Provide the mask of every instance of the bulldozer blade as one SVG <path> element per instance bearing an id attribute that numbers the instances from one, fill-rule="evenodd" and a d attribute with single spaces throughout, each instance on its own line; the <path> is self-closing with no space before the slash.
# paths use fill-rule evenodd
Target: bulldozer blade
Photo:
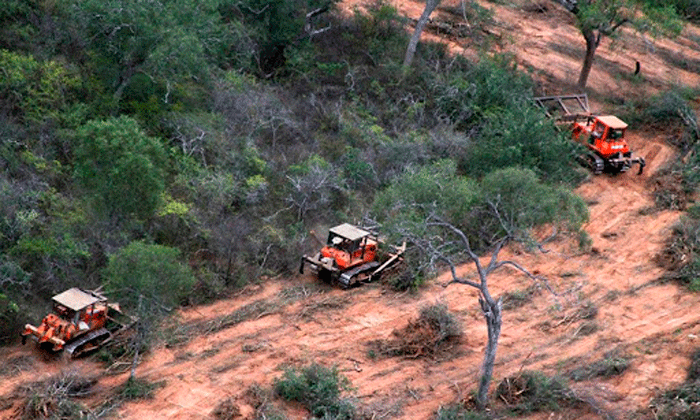
<path id="1" fill-rule="evenodd" d="M 390 254 L 390 258 L 374 271 L 372 272 L 371 277 L 373 277 L 380 273 L 385 269 L 390 266 L 402 256 L 406 249 L 406 242 L 404 241 L 401 247 L 396 247 L 396 253 Z"/>
<path id="2" fill-rule="evenodd" d="M 582 115 L 586 115 L 590 114 L 588 99 L 587 94 L 573 94 L 571 95 L 562 95 L 537 97 L 533 98 L 536 104 L 544 110 L 546 115 L 551 118 L 571 118 L 571 116 Z"/>

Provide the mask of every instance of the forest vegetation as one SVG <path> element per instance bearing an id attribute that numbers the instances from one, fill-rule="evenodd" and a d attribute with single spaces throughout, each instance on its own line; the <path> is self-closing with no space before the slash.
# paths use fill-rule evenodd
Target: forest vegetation
<path id="1" fill-rule="evenodd" d="M 387 234 L 400 233 L 404 221 L 420 226 L 422 212 L 432 205 L 465 231 L 476 253 L 488 252 L 505 233 L 499 223 L 482 223 L 486 203 L 502 197 L 503 212 L 520 221 L 520 240 L 528 242 L 527 232 L 543 224 L 559 224 L 561 231 L 586 236 L 578 230 L 586 217 L 585 203 L 570 191 L 589 175 L 573 159 L 580 149 L 531 102 L 539 85 L 506 54 L 482 52 L 478 61 L 451 55 L 444 44 L 421 42 L 409 68 L 402 64 L 411 33 L 394 7 L 380 1 L 346 15 L 327 0 L 165 0 L 149 2 L 130 0 L 68 0 L 64 1 L 8 0 L 0 12 L 0 336 L 3 344 L 15 341 L 23 324 L 42 319 L 51 296 L 70 287 L 104 288 L 135 309 L 137 298 L 126 290 L 159 297 L 158 308 L 193 305 L 217 299 L 246 284 L 297 271 L 299 257 L 313 245 L 308 233 L 345 221 L 368 226 L 384 226 Z M 676 145 L 684 156 L 666 174 L 680 181 L 681 195 L 657 191 L 657 206 L 688 210 L 669 250 L 669 269 L 696 290 L 700 287 L 700 212 L 690 199 L 700 186 L 700 131 L 689 103 L 698 88 L 678 87 L 623 107 L 626 120 L 645 119 L 679 127 Z M 407 254 L 408 271 L 388 281 L 396 288 L 414 289 L 435 273 L 413 246 Z M 678 0 L 667 2 L 645 0 L 639 4 L 669 7 L 683 20 L 700 20 L 700 2 Z M 474 27 L 491 19 L 488 10 L 467 0 L 465 11 Z M 693 261 L 673 262 L 674 250 L 689 250 Z M 427 206 L 406 210 L 407 196 Z M 436 194 L 442 183 L 450 184 L 445 194 Z M 292 394 L 280 381 L 277 391 Z"/>

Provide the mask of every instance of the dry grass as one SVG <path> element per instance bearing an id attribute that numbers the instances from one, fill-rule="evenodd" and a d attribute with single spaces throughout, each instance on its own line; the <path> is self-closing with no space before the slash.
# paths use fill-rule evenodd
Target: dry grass
<path id="1" fill-rule="evenodd" d="M 301 285 L 288 288 L 281 291 L 277 297 L 266 299 L 260 299 L 243 306 L 228 314 L 210 320 L 193 322 L 185 324 L 174 318 L 170 320 L 164 330 L 167 347 L 175 347 L 187 344 L 192 338 L 208 334 L 212 334 L 235 326 L 241 323 L 278 313 L 286 306 L 299 300 L 305 299 L 320 292 L 317 287 Z M 320 302 L 317 308 L 309 308 L 311 313 L 316 309 L 322 309 L 324 303 Z M 325 305 L 336 306 L 340 303 L 327 301 Z"/>
<path id="2" fill-rule="evenodd" d="M 211 415 L 214 419 L 221 420 L 232 420 L 237 418 L 241 418 L 241 414 L 239 406 L 234 402 L 233 398 L 229 397 L 219 403 L 211 413 Z"/>
<path id="3" fill-rule="evenodd" d="M 16 398 L 22 401 L 18 414 L 20 419 L 60 419 L 81 418 L 90 411 L 82 404 L 75 400 L 92 395 L 93 387 L 97 382 L 96 377 L 84 377 L 74 371 L 55 375 L 47 379 L 22 386 L 16 391 Z"/>
<path id="4" fill-rule="evenodd" d="M 34 365 L 34 357 L 30 355 L 19 355 L 21 356 L 14 357 L 4 361 L 0 366 L 0 376 L 14 376 L 19 374 L 24 371 L 30 370 Z"/>
<path id="5" fill-rule="evenodd" d="M 547 410 L 555 411 L 565 406 L 574 406 L 578 401 L 573 392 L 565 385 L 561 379 L 556 377 L 550 378 L 540 372 L 524 371 L 514 376 L 503 379 L 496 388 L 495 397 L 503 403 L 512 413 L 523 414 Z"/>

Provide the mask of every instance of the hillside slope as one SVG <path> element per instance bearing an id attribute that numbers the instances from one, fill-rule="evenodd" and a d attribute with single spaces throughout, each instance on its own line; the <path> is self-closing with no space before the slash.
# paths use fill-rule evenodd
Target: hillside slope
<path id="1" fill-rule="evenodd" d="M 397 294 L 376 283 L 345 291 L 321 285 L 309 276 L 273 279 L 246 288 L 233 298 L 182 311 L 179 328 L 170 334 L 171 345 L 152 349 L 136 372 L 151 381 L 166 381 L 151 400 L 123 404 L 118 415 L 125 419 L 207 419 L 218 405 L 230 398 L 244 418 L 252 418 L 255 402 L 249 391 L 255 384 L 268 388 L 282 373 L 282 366 L 315 362 L 337 367 L 350 380 L 357 403 L 372 419 L 429 419 L 440 406 L 463 398 L 476 388 L 486 333 L 474 290 L 460 285 L 441 286 L 447 278 L 440 278 L 415 294 Z M 520 307 L 506 310 L 493 384 L 528 368 L 552 374 L 565 374 L 614 353 L 631 359 L 631 366 L 619 377 L 571 383 L 572 388 L 590 404 L 573 411 L 557 412 L 555 419 L 627 418 L 646 407 L 657 392 L 684 381 L 691 353 L 700 346 L 700 296 L 658 281 L 664 272 L 653 262 L 680 213 L 673 211 L 648 211 L 654 205 L 649 182 L 657 171 L 676 156 L 674 150 L 664 142 L 665 134 L 631 128 L 630 146 L 648 162 L 644 175 L 595 176 L 576 190 L 590 205 L 591 218 L 585 229 L 592 240 L 590 252 L 581 251 L 575 238 L 560 238 L 544 246 L 548 253 L 530 253 L 515 247 L 502 254 L 546 278 L 554 294 L 515 271 L 504 269 L 491 277 L 492 293 L 518 292 L 525 297 Z M 583 42 L 564 11 L 550 4 L 542 13 L 536 7 L 529 12 L 483 2 L 484 7 L 495 8 L 495 24 L 487 29 L 498 39 L 493 48 L 515 53 L 519 64 L 532 73 L 545 93 L 564 93 L 568 83 L 577 77 Z M 642 95 L 671 84 L 700 85 L 700 29 L 690 26 L 680 39 L 655 43 L 653 51 L 646 43 L 633 43 L 613 50 L 608 43 L 601 48 L 589 84 L 592 93 L 616 91 L 621 97 Z M 415 359 L 378 357 L 370 351 L 369 342 L 387 338 L 417 316 L 421 306 L 442 302 L 462 321 L 465 334 L 460 344 L 440 357 Z M 0 369 L 0 418 L 11 418 L 19 412 L 19 400 L 13 397 L 22 385 L 64 371 L 100 376 L 92 397 L 95 402 L 125 381 L 128 374 L 104 375 L 101 367 L 90 359 L 71 362 L 44 358 L 29 347 L 4 348 L 1 358 L 14 368 Z M 423 9 L 420 3 L 406 2 L 397 5 L 401 12 L 416 18 Z M 452 39 L 451 50 L 457 54 L 470 49 L 467 40 Z M 642 61 L 642 81 L 628 78 L 636 60 Z M 285 406 L 291 419 L 307 417 L 299 407 Z M 460 267 L 469 276 L 471 265 Z M 548 412 L 531 418 L 549 418 Z M 445 12 L 438 12 L 433 19 L 441 19 Z"/>

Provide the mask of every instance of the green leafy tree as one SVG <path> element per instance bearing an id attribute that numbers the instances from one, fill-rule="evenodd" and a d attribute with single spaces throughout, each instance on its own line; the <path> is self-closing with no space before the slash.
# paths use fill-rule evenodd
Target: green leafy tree
<path id="1" fill-rule="evenodd" d="M 0 105 L 11 110 L 13 114 L 20 116 L 29 121 L 40 122 L 48 118 L 55 118 L 59 112 L 66 109 L 80 87 L 80 81 L 75 72 L 59 62 L 53 61 L 40 61 L 31 56 L 0 49 L 0 67 L 1 71 L 0 83 Z"/>
<path id="2" fill-rule="evenodd" d="M 487 118 L 504 112 L 509 109 L 519 110 L 531 106 L 527 99 L 532 93 L 532 80 L 523 73 L 518 71 L 512 56 L 504 55 L 497 55 L 491 58 L 485 58 L 474 64 L 456 56 L 454 69 L 436 76 L 437 80 L 430 85 L 430 93 L 434 98 L 436 106 L 441 118 L 450 121 L 456 129 L 467 131 Z"/>
<path id="3" fill-rule="evenodd" d="M 135 333 L 131 340 L 131 344 L 134 355 L 131 373 L 131 377 L 135 377 L 135 371 L 140 352 L 146 347 L 161 319 L 182 302 L 185 301 L 195 282 L 195 278 L 190 267 L 179 260 L 180 251 L 174 248 L 135 241 L 112 255 L 105 270 L 105 289 L 110 296 L 120 302 L 128 313 L 136 318 Z"/>
<path id="4" fill-rule="evenodd" d="M 96 54 L 93 62 L 98 66 L 98 72 L 112 88 L 114 101 L 119 102 L 125 90 L 137 75 L 142 75 L 154 83 L 164 86 L 165 92 L 162 98 L 167 103 L 175 86 L 193 79 L 202 80 L 208 78 L 211 64 L 225 60 L 226 47 L 236 48 L 232 33 L 222 23 L 217 9 L 219 0 L 166 0 L 150 1 L 128 0 L 73 0 L 69 7 L 79 32 L 87 42 L 87 47 Z"/>
<path id="5" fill-rule="evenodd" d="M 682 28 L 676 10 L 672 4 L 655 4 L 649 1 L 637 0 L 556 0 L 575 15 L 578 27 L 586 41 L 586 52 L 577 85 L 581 89 L 585 89 L 597 49 L 603 36 L 613 37 L 618 35 L 620 28 L 624 25 L 630 26 L 639 33 L 649 33 L 655 36 L 662 34 L 679 34 Z"/>
<path id="6" fill-rule="evenodd" d="M 673 5 L 681 16 L 686 19 L 697 23 L 700 17 L 700 1 L 696 0 L 646 0 L 650 3 L 656 5 Z"/>
<path id="7" fill-rule="evenodd" d="M 101 121 L 96 120 L 90 121 L 78 129 L 75 136 L 76 143 L 75 154 L 75 176 L 82 186 L 92 193 L 96 206 L 111 216 L 133 215 L 143 219 L 151 216 L 159 204 L 164 188 L 164 168 L 166 157 L 165 149 L 157 139 L 147 136 L 140 128 L 137 122 L 129 117 L 119 117 Z"/>
<path id="8" fill-rule="evenodd" d="M 510 241 L 530 240 L 529 230 L 546 222 L 577 230 L 587 218 L 587 208 L 581 199 L 569 192 L 541 183 L 531 170 L 510 168 L 490 173 L 480 184 L 456 174 L 454 162 L 442 161 L 435 165 L 408 172 L 387 189 L 379 194 L 375 202 L 375 211 L 391 234 L 405 237 L 420 251 L 424 267 L 434 272 L 440 263 L 446 265 L 452 275 L 452 282 L 468 285 L 478 290 L 480 304 L 486 323 L 488 336 L 477 395 L 477 403 L 482 409 L 487 405 L 488 390 L 492 377 L 502 324 L 502 300 L 491 295 L 488 283 L 489 275 L 501 267 L 510 266 L 535 279 L 533 275 L 515 261 L 499 260 L 499 251 Z M 459 276 L 455 265 L 465 258 L 475 265 L 477 280 Z M 489 249 L 492 257 L 484 264 L 479 256 Z"/>
<path id="9" fill-rule="evenodd" d="M 574 158 L 580 146 L 571 140 L 567 133 L 557 130 L 556 126 L 538 110 L 528 104 L 509 107 L 500 112 L 489 115 L 481 128 L 479 138 L 466 149 L 459 162 L 459 169 L 470 176 L 480 178 L 494 170 L 515 166 L 529 168 L 536 172 L 541 177 L 550 181 L 576 183 L 585 173 L 579 170 Z"/>
<path id="10" fill-rule="evenodd" d="M 239 1 L 223 0 L 220 9 L 226 20 L 235 21 L 242 20 L 250 30 L 251 36 L 256 44 L 255 58 L 260 69 L 266 76 L 285 63 L 284 53 L 287 47 L 309 38 L 323 31 L 329 27 L 322 24 L 320 28 L 316 28 L 318 18 L 327 12 L 337 0 L 249 0 Z"/>

